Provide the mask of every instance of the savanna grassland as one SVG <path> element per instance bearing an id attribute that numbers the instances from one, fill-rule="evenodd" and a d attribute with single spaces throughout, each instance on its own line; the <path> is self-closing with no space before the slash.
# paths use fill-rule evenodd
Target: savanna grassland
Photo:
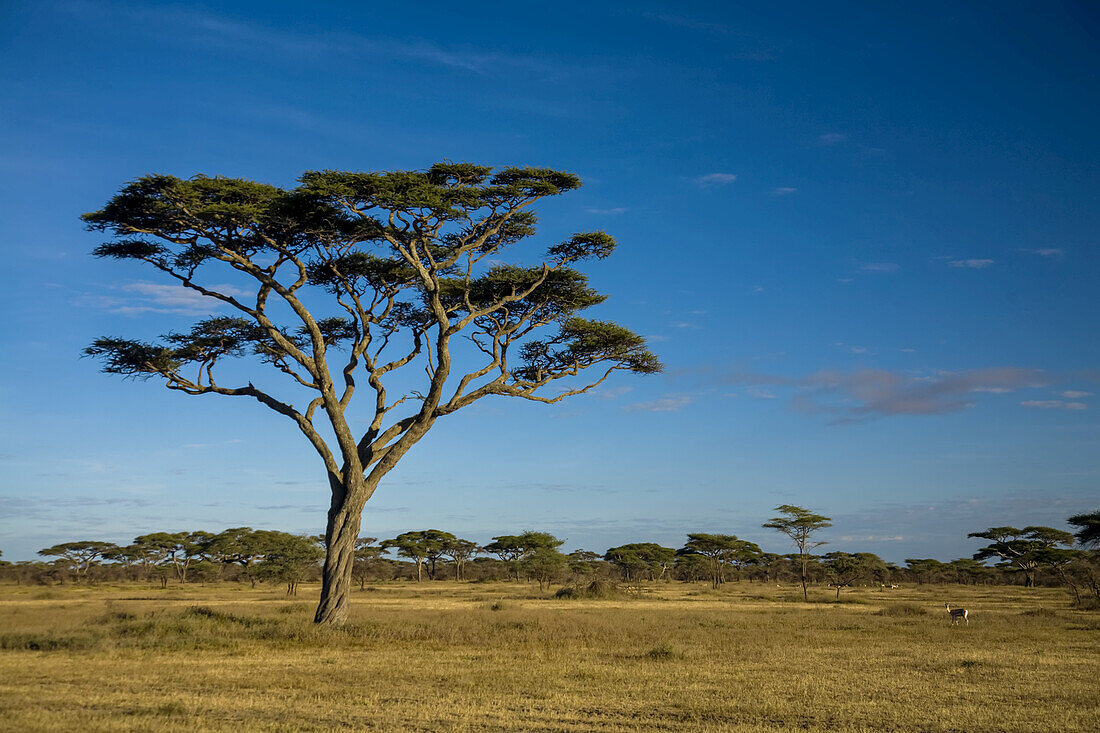
<path id="1" fill-rule="evenodd" d="M 852 589 L 838 605 L 824 588 L 806 605 L 796 589 L 732 583 L 715 592 L 702 584 L 659 583 L 619 598 L 563 600 L 516 583 L 394 582 L 356 590 L 350 624 L 339 630 L 312 625 L 314 589 L 304 585 L 298 597 L 287 598 L 279 588 L 227 584 L 211 586 L 0 586 L 0 729 L 21 731 L 484 730 L 514 731 L 653 730 L 678 731 L 836 730 L 845 731 L 1096 731 L 1100 725 L 1100 614 L 1071 610 L 1063 592 L 1053 589 L 945 586 Z M 952 627 L 942 604 L 946 599 L 970 609 L 970 627 Z"/>

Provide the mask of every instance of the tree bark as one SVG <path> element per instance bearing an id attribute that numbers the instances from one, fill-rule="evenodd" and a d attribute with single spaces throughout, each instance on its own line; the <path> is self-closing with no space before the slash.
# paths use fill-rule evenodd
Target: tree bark
<path id="1" fill-rule="evenodd" d="M 333 506 L 330 510 L 326 538 L 326 555 L 322 573 L 322 586 L 320 600 L 314 619 L 315 623 L 337 626 L 342 625 L 347 619 L 351 591 L 353 583 L 352 574 L 354 559 L 355 543 L 359 533 L 364 502 L 356 499 L 351 491 L 345 490 L 340 497 L 334 496 Z"/>

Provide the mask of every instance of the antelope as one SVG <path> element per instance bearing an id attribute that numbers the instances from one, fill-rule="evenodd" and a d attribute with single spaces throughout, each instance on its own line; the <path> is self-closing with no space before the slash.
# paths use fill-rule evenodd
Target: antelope
<path id="1" fill-rule="evenodd" d="M 968 610 L 961 608 L 951 609 L 949 603 L 945 603 L 945 607 L 951 618 L 953 624 L 957 625 L 959 619 L 962 619 L 968 626 Z"/>

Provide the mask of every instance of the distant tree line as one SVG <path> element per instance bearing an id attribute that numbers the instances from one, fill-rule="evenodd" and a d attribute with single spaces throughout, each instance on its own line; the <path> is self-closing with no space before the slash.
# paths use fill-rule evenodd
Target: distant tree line
<path id="1" fill-rule="evenodd" d="M 599 553 L 581 549 L 565 554 L 559 549 L 565 542 L 548 533 L 533 531 L 497 536 L 484 545 L 438 529 L 411 531 L 385 540 L 365 536 L 356 540 L 352 576 L 361 589 L 370 581 L 405 579 L 421 582 L 438 580 L 538 582 L 542 591 L 555 584 L 579 584 L 599 580 L 632 584 L 660 582 L 707 582 L 715 589 L 730 581 L 796 585 L 829 584 L 840 598 L 841 589 L 859 585 L 893 586 L 901 583 L 1020 584 L 1027 587 L 1061 585 L 1069 590 L 1079 606 L 1100 606 L 1100 511 L 1068 518 L 1076 533 L 1045 527 L 993 527 L 968 536 L 988 542 L 971 557 L 946 562 L 925 558 L 907 558 L 903 567 L 883 560 L 874 553 L 833 551 L 818 555 L 810 551 L 824 544 L 813 533 L 830 525 L 830 519 L 797 506 L 778 506 L 779 516 L 762 525 L 790 538 L 798 552 L 783 554 L 763 551 L 758 545 L 730 534 L 690 533 L 682 548 L 672 548 L 649 542 L 628 543 Z M 145 533 L 126 546 L 100 541 L 68 542 L 39 550 L 44 561 L 10 563 L 0 559 L 0 578 L 21 583 L 132 581 L 194 583 L 225 581 L 282 583 L 292 595 L 300 583 L 319 580 L 325 538 L 240 527 L 214 532 Z"/>

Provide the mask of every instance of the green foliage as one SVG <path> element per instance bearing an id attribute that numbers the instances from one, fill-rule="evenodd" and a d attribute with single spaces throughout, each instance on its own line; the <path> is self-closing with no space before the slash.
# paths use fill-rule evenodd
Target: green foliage
<path id="1" fill-rule="evenodd" d="M 540 585 L 540 590 L 544 590 L 568 568 L 568 558 L 554 547 L 544 546 L 539 546 L 534 548 L 519 561 L 521 571 L 529 577 L 536 579 Z"/>
<path id="2" fill-rule="evenodd" d="M 812 534 L 818 530 L 832 526 L 830 518 L 810 511 L 802 507 L 793 505 L 780 505 L 775 509 L 782 514 L 761 525 L 765 528 L 771 528 L 789 537 L 798 548 L 801 566 L 801 580 L 804 596 L 804 601 L 808 599 L 806 584 L 807 575 L 808 551 L 826 543 L 819 541 L 811 541 Z"/>
<path id="3" fill-rule="evenodd" d="M 417 565 L 418 581 L 425 561 L 429 562 L 429 577 L 434 579 L 436 563 L 454 543 L 457 539 L 452 533 L 431 529 L 426 530 L 406 532 L 395 538 L 385 540 L 380 544 L 383 549 L 394 549 L 399 556 L 414 560 Z"/>
<path id="4" fill-rule="evenodd" d="M 1079 528 L 1075 535 L 1075 539 L 1083 546 L 1090 546 L 1094 548 L 1100 547 L 1100 511 L 1096 511 L 1089 513 L 1083 513 L 1072 516 L 1067 520 L 1069 524 Z"/>
<path id="5" fill-rule="evenodd" d="M 93 564 L 100 558 L 118 548 L 116 544 L 108 542 L 86 540 L 59 544 L 40 550 L 38 554 L 47 557 L 57 557 L 79 575 L 85 575 Z"/>
<path id="6" fill-rule="evenodd" d="M 1072 545 L 1075 538 L 1071 533 L 1043 526 L 1031 526 L 1020 529 L 1008 526 L 990 528 L 983 531 L 970 533 L 967 537 L 991 540 L 990 544 L 978 550 L 974 555 L 975 560 L 983 561 L 995 558 L 1001 559 L 1004 565 L 1025 573 L 1025 585 L 1030 586 L 1034 584 L 1034 571 L 1042 562 L 1042 554 L 1047 551 L 1060 545 Z"/>
<path id="7" fill-rule="evenodd" d="M 311 570 L 315 570 L 325 554 L 314 538 L 279 532 L 269 532 L 265 537 L 265 550 L 263 560 L 255 567 L 258 578 L 278 580 L 287 584 L 287 595 L 296 594 L 297 584 L 307 578 Z"/>
<path id="8" fill-rule="evenodd" d="M 619 568 L 628 580 L 638 579 L 641 574 L 648 574 L 650 580 L 663 577 L 666 572 L 675 562 L 676 553 L 674 549 L 661 546 L 654 543 L 632 543 L 616 547 L 610 548 L 605 555 L 604 559 Z"/>

